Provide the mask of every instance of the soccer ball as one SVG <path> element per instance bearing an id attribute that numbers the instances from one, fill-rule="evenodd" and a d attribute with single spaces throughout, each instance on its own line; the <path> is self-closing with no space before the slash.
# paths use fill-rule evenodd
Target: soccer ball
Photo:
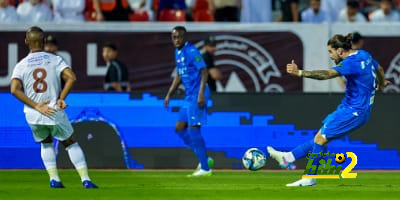
<path id="1" fill-rule="evenodd" d="M 265 166 L 266 162 L 266 157 L 264 153 L 264 152 L 257 148 L 249 148 L 244 154 L 242 158 L 242 162 L 244 167 L 252 171 L 255 171 Z"/>

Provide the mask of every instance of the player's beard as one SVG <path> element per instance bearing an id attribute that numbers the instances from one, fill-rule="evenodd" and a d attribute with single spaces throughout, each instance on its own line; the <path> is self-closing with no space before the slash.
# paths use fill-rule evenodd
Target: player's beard
<path id="1" fill-rule="evenodd" d="M 337 65 L 344 59 L 339 58 L 337 59 L 333 59 L 336 65 Z"/>

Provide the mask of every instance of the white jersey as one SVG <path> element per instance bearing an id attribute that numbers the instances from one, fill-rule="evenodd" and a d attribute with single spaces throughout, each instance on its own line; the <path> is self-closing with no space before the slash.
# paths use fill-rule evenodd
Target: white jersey
<path id="1" fill-rule="evenodd" d="M 49 106 L 55 108 L 56 108 L 56 103 L 61 91 L 61 73 L 65 68 L 70 68 L 60 56 L 45 52 L 37 52 L 33 53 L 30 53 L 15 66 L 11 79 L 15 78 L 21 80 L 22 82 L 25 95 L 34 101 L 38 103 L 43 101 L 50 100 Z M 52 125 L 56 124 L 55 117 L 47 117 L 36 110 L 26 105 L 24 107 L 26 119 L 29 124 Z"/>
<path id="2" fill-rule="evenodd" d="M 373 22 L 395 22 L 400 21 L 400 15 L 397 11 L 396 9 L 391 10 L 391 12 L 387 15 L 385 15 L 382 9 L 377 9 L 379 10 L 376 10 L 370 14 L 370 21 Z"/>
<path id="3" fill-rule="evenodd" d="M 53 0 L 52 3 L 53 3 L 54 17 L 54 21 L 59 23 L 66 22 L 85 22 L 85 18 L 84 18 L 83 14 L 85 7 L 86 1 L 84 0 Z"/>
<path id="4" fill-rule="evenodd" d="M 0 6 L 0 23 L 4 22 L 6 23 L 17 22 L 18 20 L 18 16 L 14 7 L 10 6 L 5 7 L 7 8 L 1 8 Z"/>
<path id="5" fill-rule="evenodd" d="M 53 15 L 52 17 L 52 12 L 50 8 L 47 4 L 43 3 L 40 3 L 34 6 L 28 1 L 26 1 L 18 5 L 17 10 L 16 10 L 18 15 L 21 22 L 47 22 L 52 21 Z"/>

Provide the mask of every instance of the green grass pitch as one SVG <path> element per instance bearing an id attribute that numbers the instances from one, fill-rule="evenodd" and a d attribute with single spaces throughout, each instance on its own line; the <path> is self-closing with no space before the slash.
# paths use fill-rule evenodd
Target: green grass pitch
<path id="1" fill-rule="evenodd" d="M 185 177 L 191 171 L 163 170 L 158 171 L 138 170 L 91 170 L 90 175 L 92 179 L 100 188 L 96 190 L 85 190 L 81 185 L 80 180 L 76 172 L 72 170 L 61 170 L 59 173 L 66 189 L 50 189 L 48 185 L 48 177 L 45 170 L 0 170 L 0 200 L 8 200 L 19 199 L 28 200 L 33 199 L 76 200 L 80 199 L 89 200 L 113 199 L 118 200 L 129 199 L 146 200 L 168 200 L 197 199 L 212 200 L 216 199 L 229 200 L 238 199 L 242 200 L 251 199 L 275 200 L 280 199 L 375 199 L 383 200 L 390 199 L 400 199 L 400 171 L 383 171 L 377 172 L 359 171 L 356 179 L 318 179 L 317 186 L 311 187 L 286 188 L 285 184 L 299 179 L 303 171 L 280 171 L 262 170 L 254 172 L 242 170 L 233 171 L 215 170 L 212 177 L 191 178 Z"/>

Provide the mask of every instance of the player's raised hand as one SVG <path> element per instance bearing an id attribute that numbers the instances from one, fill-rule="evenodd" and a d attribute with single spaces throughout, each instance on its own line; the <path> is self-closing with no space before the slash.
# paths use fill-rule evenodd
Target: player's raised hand
<path id="1" fill-rule="evenodd" d="M 50 116 L 54 114 L 55 113 L 55 109 L 48 106 L 48 105 L 50 102 L 50 100 L 45 100 L 47 101 L 40 102 L 35 106 L 36 107 L 34 108 L 42 114 L 46 116 Z"/>
<path id="2" fill-rule="evenodd" d="M 299 72 L 297 64 L 296 64 L 293 59 L 292 62 L 286 65 L 287 73 L 294 76 L 298 76 L 298 70 Z"/>
<path id="3" fill-rule="evenodd" d="M 64 100 L 58 99 L 57 102 L 57 107 L 59 110 L 63 110 L 69 105 L 67 104 L 66 104 Z"/>

